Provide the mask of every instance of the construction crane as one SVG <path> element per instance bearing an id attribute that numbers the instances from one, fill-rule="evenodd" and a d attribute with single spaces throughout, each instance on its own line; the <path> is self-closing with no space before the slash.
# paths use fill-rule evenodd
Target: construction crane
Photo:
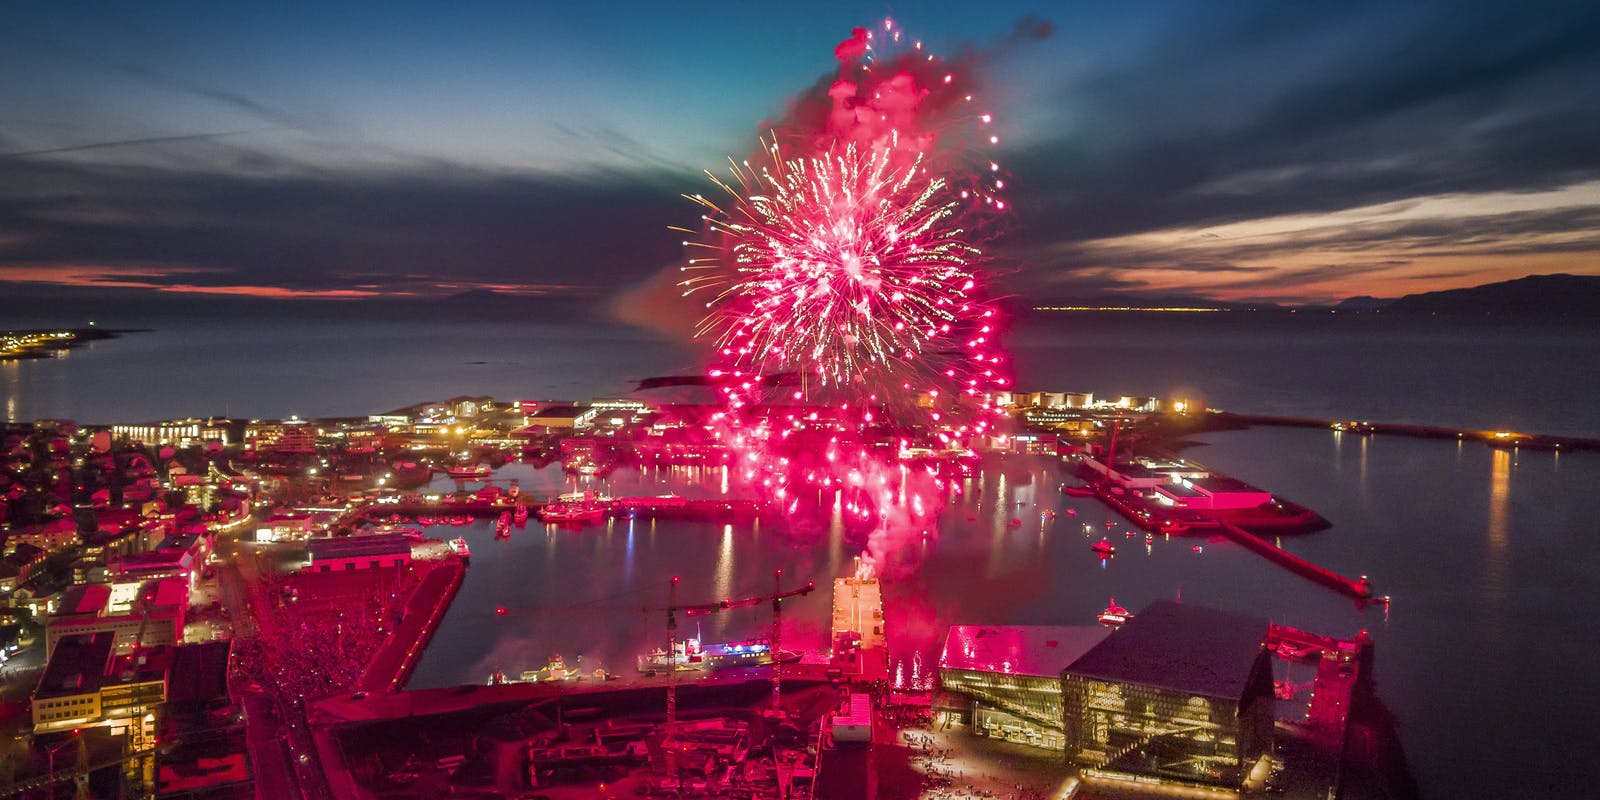
<path id="1" fill-rule="evenodd" d="M 736 599 L 727 599 L 706 603 L 681 605 L 677 603 L 676 594 L 680 578 L 674 575 L 670 582 L 666 610 L 667 655 L 670 660 L 676 648 L 677 613 L 682 611 L 685 616 L 702 616 L 729 610 L 755 606 L 770 600 L 773 612 L 772 633 L 770 644 L 774 665 L 774 703 L 778 703 L 779 693 L 776 664 L 780 641 L 781 604 L 784 599 L 807 594 L 815 589 L 815 583 L 809 581 L 802 587 L 785 591 L 781 589 L 782 569 L 775 572 L 774 592 L 770 594 Z M 676 699 L 674 670 L 669 670 L 667 693 L 667 725 L 672 726 L 676 720 Z"/>
<path id="2" fill-rule="evenodd" d="M 670 579 L 666 617 L 666 652 L 669 662 L 666 696 L 666 725 L 669 735 L 676 722 L 676 665 L 671 663 L 676 646 L 677 612 L 681 611 L 687 616 L 701 616 L 741 608 L 751 607 L 770 600 L 773 608 L 773 635 L 770 644 L 773 663 L 774 705 L 779 701 L 779 671 L 777 662 L 780 631 L 781 601 L 787 598 L 807 594 L 815 589 L 814 582 L 809 582 L 803 587 L 785 592 L 781 588 L 782 569 L 775 572 L 775 590 L 772 594 L 745 598 L 720 600 L 708 603 L 679 605 L 676 594 L 680 576 L 674 576 Z M 682 776 L 678 770 L 675 748 L 667 747 L 664 754 L 667 775 L 678 777 L 680 792 L 682 788 Z"/>
<path id="3" fill-rule="evenodd" d="M 765 602 L 771 602 L 773 615 L 770 645 L 773 658 L 776 663 L 781 643 L 781 602 L 786 599 L 807 594 L 815 590 L 815 583 L 808 581 L 804 586 L 785 591 L 781 588 L 783 572 L 780 568 L 775 573 L 774 591 L 769 594 L 740 598 L 724 599 L 705 603 L 681 604 L 676 600 L 680 577 L 674 575 L 670 580 L 667 604 L 663 607 L 596 605 L 587 604 L 560 608 L 509 608 L 501 605 L 493 610 L 496 616 L 507 617 L 582 614 L 611 614 L 624 611 L 666 612 L 666 642 L 664 651 L 670 663 L 676 650 L 677 640 L 677 617 L 680 612 L 687 617 L 698 617 L 737 609 L 753 607 Z M 668 671 L 667 703 L 667 721 L 669 725 L 676 722 L 675 668 Z M 776 668 L 774 674 L 774 707 L 778 705 L 781 695 Z"/>

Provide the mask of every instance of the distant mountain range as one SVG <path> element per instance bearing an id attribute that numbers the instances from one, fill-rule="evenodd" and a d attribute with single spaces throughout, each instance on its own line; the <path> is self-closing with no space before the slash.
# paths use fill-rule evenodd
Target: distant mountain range
<path id="1" fill-rule="evenodd" d="M 1369 306 L 1390 313 L 1416 314 L 1420 313 L 1494 315 L 1529 317 L 1533 316 L 1600 317 L 1600 276 L 1590 275 L 1553 274 L 1549 275 L 1532 275 L 1517 279 L 1460 289 L 1411 294 L 1381 305 Z M 1373 298 L 1349 298 L 1337 307 L 1344 309 L 1346 304 L 1367 301 L 1383 303 Z"/>
<path id="2" fill-rule="evenodd" d="M 1145 309 L 1149 310 L 1178 308 L 1238 311 L 1303 311 L 1380 312 L 1388 314 L 1436 314 L 1520 317 L 1600 317 L 1600 275 L 1551 274 L 1537 275 L 1467 288 L 1412 294 L 1397 298 L 1381 298 L 1364 295 L 1347 298 L 1333 305 L 1285 306 L 1281 304 L 1221 301 L 1189 296 L 1104 295 L 1028 301 L 1028 307 L 1043 310 Z"/>

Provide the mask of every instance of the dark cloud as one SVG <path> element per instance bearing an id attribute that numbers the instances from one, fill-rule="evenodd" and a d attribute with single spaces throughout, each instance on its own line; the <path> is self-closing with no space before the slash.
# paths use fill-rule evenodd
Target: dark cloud
<path id="1" fill-rule="evenodd" d="M 1049 20 L 1030 15 L 1018 20 L 1013 27 L 1011 34 L 1006 41 L 1013 44 L 1040 41 L 1050 38 L 1055 32 L 1055 24 Z"/>
<path id="2" fill-rule="evenodd" d="M 1392 6 L 1279 4 L 1276 10 L 1232 25 L 1205 5 L 1203 24 L 1175 25 L 1151 56 L 1079 80 L 1056 102 L 1072 112 L 1073 124 L 1008 159 L 1019 222 L 1012 248 L 1032 253 L 1039 273 L 1073 264 L 1068 243 L 1177 227 L 1199 227 L 1299 212 L 1327 212 L 1433 194 L 1541 190 L 1600 177 L 1600 107 L 1589 88 L 1600 84 L 1600 5 L 1437 6 L 1396 11 Z M 1398 236 L 1435 236 L 1422 227 L 1364 232 L 1372 246 Z M 1594 225 L 1562 214 L 1523 216 L 1525 225 Z M 1464 226 L 1438 236 L 1469 233 Z M 1339 245 L 1360 250 L 1354 238 Z"/>
<path id="3" fill-rule="evenodd" d="M 409 287 L 450 282 L 605 288 L 639 277 L 675 257 L 681 247 L 665 227 L 693 215 L 676 193 L 694 177 L 663 173 L 585 176 L 506 174 L 458 168 L 411 169 L 400 173 L 304 171 L 281 165 L 266 177 L 153 168 L 12 159 L 0 161 L 0 265 L 200 268 L 205 271 L 168 278 L 169 282 L 202 285 L 262 285 L 318 290 L 388 282 Z"/>
<path id="4" fill-rule="evenodd" d="M 135 138 L 87 143 L 21 151 L 0 152 L 0 159 L 64 154 L 85 151 L 187 142 L 213 140 L 259 132 L 258 129 L 179 135 Z"/>
<path id="5" fill-rule="evenodd" d="M 1317 228 L 1298 241 L 1207 241 L 1203 254 L 1092 247 L 1094 241 L 1168 229 L 1196 229 L 1289 214 L 1316 214 L 1443 194 L 1542 191 L 1600 178 L 1600 4 L 1538 2 L 1514 4 L 1269 3 L 1248 8 L 1189 3 L 1143 35 L 1154 38 L 1117 53 L 1074 54 L 1072 75 L 1011 75 L 1011 80 L 1061 83 L 1040 113 L 1059 113 L 1059 122 L 1005 157 L 1010 232 L 992 248 L 1011 269 L 1001 277 L 1009 290 L 1136 291 L 1149 287 L 1141 268 L 1192 272 L 1200 284 L 1279 289 L 1409 268 L 1409 279 L 1459 279 L 1459 269 L 1427 269 L 1424 257 L 1589 252 L 1600 250 L 1600 215 L 1593 206 L 1433 219 L 1401 219 Z M 696 212 L 677 196 L 704 188 L 703 176 L 686 174 L 650 145 L 654 132 L 568 122 L 552 129 L 634 166 L 563 175 L 477 169 L 416 157 L 390 159 L 382 169 L 314 166 L 246 147 L 230 133 L 203 133 L 38 147 L 9 131 L 1 134 L 0 181 L 0 268 L 105 267 L 84 280 L 115 284 L 135 267 L 152 286 L 270 286 L 310 291 L 369 290 L 426 293 L 522 286 L 531 292 L 611 294 L 680 259 L 679 238 L 665 227 L 692 223 Z M 277 128 L 328 129 L 330 116 L 276 106 L 251 94 L 48 42 L 27 40 L 34 49 L 205 100 Z M 1005 58 L 1012 44 L 1050 39 L 1027 53 L 1071 46 L 1050 22 L 1027 18 L 995 41 L 961 50 L 948 64 L 980 82 L 1004 79 L 1004 69 L 1038 69 L 1038 60 Z M 1349 257 L 1353 263 L 1283 270 L 1271 264 L 1308 263 L 1306 252 Z M 103 163 L 133 147 L 152 156 L 141 167 Z M 831 71 L 795 101 L 823 97 L 838 75 Z"/>
<path id="6" fill-rule="evenodd" d="M 1317 265 L 1310 267 L 1279 270 L 1272 274 L 1228 282 L 1226 288 L 1230 290 L 1258 290 L 1290 289 L 1331 280 L 1361 277 L 1388 272 L 1394 269 L 1394 264 L 1389 261 L 1346 262 Z"/>
<path id="7" fill-rule="evenodd" d="M 10 35 L 0 35 L 0 40 L 15 46 L 26 47 L 37 53 L 84 64 L 138 80 L 163 89 L 204 99 L 279 127 L 303 130 L 311 128 L 311 122 L 305 115 L 285 109 L 239 92 L 216 86 L 190 76 L 169 74 L 142 63 L 111 57 L 103 53 L 81 48 L 60 40 L 34 35 L 14 33 Z M 148 46 L 157 51 L 166 46 L 167 42 L 151 41 Z"/>

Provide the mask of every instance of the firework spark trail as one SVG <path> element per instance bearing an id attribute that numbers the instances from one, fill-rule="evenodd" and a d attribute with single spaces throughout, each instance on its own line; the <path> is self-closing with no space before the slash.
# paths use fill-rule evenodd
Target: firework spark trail
<path id="1" fill-rule="evenodd" d="M 724 240 L 731 266 L 717 255 L 695 258 L 684 269 L 711 273 L 686 280 L 690 292 L 718 288 L 697 335 L 714 339 L 727 367 L 764 372 L 793 370 L 814 376 L 821 385 L 869 384 L 886 377 L 917 376 L 919 386 L 937 372 L 955 373 L 932 347 L 959 329 L 966 314 L 993 315 L 968 295 L 976 287 L 973 265 L 982 253 L 963 239 L 964 229 L 949 224 L 958 208 L 942 178 L 924 179 L 920 155 L 897 169 L 890 150 L 861 151 L 854 144 L 811 158 L 783 160 L 773 144 L 770 162 L 758 168 L 734 166 L 738 188 L 717 181 L 733 201 L 727 212 L 700 194 L 689 197 L 707 210 L 707 229 Z M 990 327 L 979 325 L 979 338 L 987 339 Z"/>
<path id="2" fill-rule="evenodd" d="M 999 143 L 959 66 L 943 64 L 916 42 L 907 49 L 899 31 L 888 21 L 881 30 L 858 29 L 835 49 L 840 71 L 823 96 L 799 104 L 750 161 L 731 162 L 728 180 L 708 173 L 720 196 L 685 195 L 703 209 L 701 230 L 688 230 L 685 295 L 707 298 L 697 337 L 714 342 L 716 355 L 710 370 L 727 406 L 709 428 L 731 450 L 745 478 L 792 518 L 824 510 L 868 531 L 865 561 L 883 568 L 910 544 L 936 539 L 938 516 L 960 484 L 952 478 L 971 467 L 969 441 L 987 435 L 995 412 L 985 393 L 1007 387 L 994 310 L 983 296 L 984 257 L 978 242 L 989 218 L 1005 209 L 1001 168 L 977 149 Z M 828 420 L 764 405 L 763 375 L 793 371 L 802 378 L 792 401 L 827 403 Z M 872 430 L 893 405 L 913 436 L 888 438 Z"/>

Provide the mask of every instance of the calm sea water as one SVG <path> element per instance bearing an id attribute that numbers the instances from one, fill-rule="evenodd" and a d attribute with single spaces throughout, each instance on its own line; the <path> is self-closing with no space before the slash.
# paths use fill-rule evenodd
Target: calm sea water
<path id="1" fill-rule="evenodd" d="M 1452 320 L 1249 314 L 1039 315 L 1018 325 L 1007 338 L 1020 388 L 1195 398 L 1212 407 L 1247 412 L 1510 429 L 1600 437 L 1600 326 L 1577 327 L 1470 324 Z M 158 322 L 101 318 L 101 326 L 158 326 L 153 330 L 72 350 L 62 359 L 0 362 L 0 391 L 6 420 L 65 417 L 87 422 L 144 421 L 188 415 L 264 417 L 356 415 L 463 394 L 486 394 L 505 399 L 580 399 L 626 391 L 637 378 L 698 371 L 696 350 L 629 327 L 572 323 L 457 323 L 410 319 L 382 322 L 311 318 L 287 320 L 187 318 Z"/>
<path id="2" fill-rule="evenodd" d="M 1600 479 L 1600 454 L 1507 452 L 1470 444 L 1265 428 L 1207 436 L 1192 457 L 1315 508 L 1335 524 L 1327 532 L 1283 541 L 1284 546 L 1344 574 L 1368 574 L 1393 607 L 1364 610 L 1227 543 L 1159 540 L 1148 547 L 1096 504 L 1060 496 L 1054 473 L 973 478 L 933 532 L 902 549 L 888 608 L 898 667 L 907 681 L 925 677 L 945 627 L 955 623 L 1087 624 L 1111 596 L 1130 608 L 1170 596 L 1264 616 L 1336 636 L 1369 629 L 1377 644 L 1376 679 L 1428 797 L 1583 797 L 1600 779 L 1600 766 L 1586 754 L 1600 707 L 1590 610 L 1600 604 L 1599 530 L 1590 499 Z M 1600 435 L 1600 330 L 1474 326 L 1452 322 L 1205 315 L 1185 319 L 1098 315 L 1029 320 L 1010 336 L 1021 386 L 1115 394 L 1189 395 L 1229 410 Z M 632 379 L 693 369 L 694 352 L 633 330 L 544 324 L 297 323 L 293 326 L 247 321 L 186 323 L 83 348 L 62 359 L 0 365 L 7 418 L 70 417 L 88 421 L 146 420 L 193 414 L 256 416 L 360 414 L 457 394 L 578 399 L 625 391 Z M 860 544 L 837 528 L 801 535 L 761 526 L 613 521 L 602 527 L 550 532 L 535 524 L 497 542 L 484 524 L 463 529 L 475 555 L 468 579 L 412 682 L 419 687 L 482 681 L 490 671 L 537 668 L 553 653 L 619 672 L 663 638 L 660 615 L 643 610 L 664 603 L 668 576 L 682 575 L 682 600 L 766 593 L 779 567 L 789 585 L 847 574 Z M 614 474 L 609 491 L 722 493 L 721 473 L 678 470 Z M 814 647 L 825 637 L 827 592 L 820 591 L 786 605 L 785 640 Z M 709 640 L 765 634 L 770 616 L 759 607 L 707 618 L 700 633 Z M 500 472 L 538 493 L 566 487 L 559 471 L 512 464 Z M 1118 556 L 1103 565 L 1087 545 L 1110 530 Z"/>

